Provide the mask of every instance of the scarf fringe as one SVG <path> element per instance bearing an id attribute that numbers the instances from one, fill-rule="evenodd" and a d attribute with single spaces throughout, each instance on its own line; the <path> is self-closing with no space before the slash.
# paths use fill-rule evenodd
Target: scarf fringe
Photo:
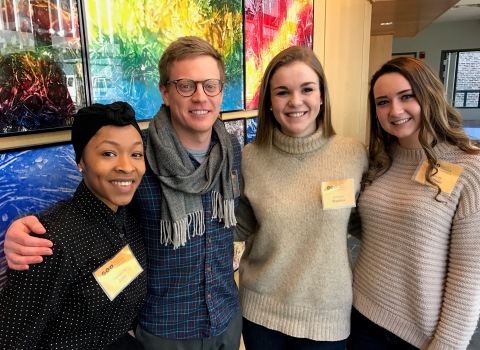
<path id="1" fill-rule="evenodd" d="M 198 211 L 191 214 L 187 214 L 185 218 L 174 222 L 165 220 L 160 220 L 160 243 L 166 246 L 172 243 L 175 250 L 181 246 L 185 246 L 186 242 L 195 236 L 200 236 L 204 234 L 205 230 L 205 225 L 203 211 Z M 190 227 L 193 221 L 193 232 L 190 232 Z"/>
<path id="2" fill-rule="evenodd" d="M 212 219 L 218 218 L 219 221 L 222 222 L 222 219 L 225 223 L 225 227 L 229 228 L 236 225 L 237 221 L 236 220 L 235 214 L 234 199 L 228 200 L 223 200 L 223 196 L 217 191 L 212 191 Z"/>
<path id="3" fill-rule="evenodd" d="M 172 244 L 174 249 L 185 246 L 186 242 L 195 236 L 200 236 L 204 234 L 205 230 L 205 225 L 203 211 L 198 211 L 193 213 L 189 214 L 183 219 L 172 222 L 173 221 L 161 220 L 160 223 L 160 243 L 166 246 Z M 224 221 L 225 228 L 230 228 L 231 226 L 235 226 L 237 222 L 235 217 L 234 200 L 224 200 L 221 194 L 216 191 L 212 191 L 212 219 L 217 219 L 221 222 Z M 191 224 L 193 229 L 191 233 L 190 228 Z"/>

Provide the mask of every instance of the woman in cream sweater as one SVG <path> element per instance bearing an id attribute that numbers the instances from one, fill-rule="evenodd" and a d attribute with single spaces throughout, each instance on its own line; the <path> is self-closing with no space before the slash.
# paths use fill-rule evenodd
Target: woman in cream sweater
<path id="1" fill-rule="evenodd" d="M 261 88 L 257 135 L 253 143 L 246 146 L 242 155 L 242 170 L 243 184 L 237 217 L 236 240 L 246 240 L 246 247 L 240 263 L 240 292 L 244 318 L 243 335 L 247 350 L 284 349 L 345 349 L 346 339 L 349 335 L 352 298 L 352 277 L 347 242 L 347 226 L 352 208 L 360 188 L 361 177 L 367 166 L 366 150 L 360 142 L 336 135 L 332 127 L 330 103 L 326 79 L 322 66 L 311 50 L 304 47 L 290 47 L 276 56 L 266 69 Z"/>

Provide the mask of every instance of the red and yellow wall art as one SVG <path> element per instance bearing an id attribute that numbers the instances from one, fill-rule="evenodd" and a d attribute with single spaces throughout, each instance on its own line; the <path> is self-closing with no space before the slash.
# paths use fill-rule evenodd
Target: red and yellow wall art
<path id="1" fill-rule="evenodd" d="M 302 45 L 312 48 L 313 38 L 313 0 L 245 0 L 245 59 L 246 81 L 246 109 L 253 109 L 258 107 L 259 90 L 263 73 L 266 67 L 273 57 L 282 50 L 292 45 Z"/>
<path id="2" fill-rule="evenodd" d="M 102 103 L 114 100 L 128 101 L 135 109 L 138 119 L 148 119 L 153 117 L 158 110 L 162 102 L 158 87 L 159 77 L 157 67 L 157 63 L 166 47 L 177 38 L 191 35 L 198 36 L 208 41 L 222 54 L 226 64 L 226 73 L 227 79 L 221 111 L 228 111 L 244 109 L 243 28 L 243 14 L 242 1 L 238 0 L 176 0 L 166 1 L 144 0 L 112 0 L 108 1 L 86 0 L 87 28 L 93 98 L 94 102 Z"/>

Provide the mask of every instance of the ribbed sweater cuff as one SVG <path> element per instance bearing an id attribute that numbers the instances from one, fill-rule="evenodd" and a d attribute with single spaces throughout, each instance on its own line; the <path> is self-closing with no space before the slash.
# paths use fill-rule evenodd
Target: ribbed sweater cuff
<path id="1" fill-rule="evenodd" d="M 240 294 L 244 317 L 252 322 L 294 337 L 310 339 L 320 341 L 337 341 L 345 339 L 349 336 L 350 330 L 350 319 L 351 309 L 349 304 L 348 308 L 333 310 L 317 310 L 305 307 L 296 307 L 288 306 L 279 302 L 268 296 L 261 295 L 241 287 Z"/>

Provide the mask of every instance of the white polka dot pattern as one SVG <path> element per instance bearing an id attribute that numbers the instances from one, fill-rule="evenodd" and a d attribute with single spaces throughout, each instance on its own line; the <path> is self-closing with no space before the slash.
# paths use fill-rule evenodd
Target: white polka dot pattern
<path id="1" fill-rule="evenodd" d="M 0 294 L 0 349 L 102 349 L 123 335 L 129 328 L 146 294 L 146 272 L 142 272 L 135 280 L 111 302 L 94 279 L 92 272 L 114 256 L 120 249 L 129 244 L 134 254 L 143 268 L 146 269 L 146 258 L 142 239 L 134 214 L 122 207 L 115 213 L 93 195 L 82 182 L 72 198 L 58 203 L 40 215 L 42 222 L 48 231 L 45 237 L 54 241 L 53 255 L 45 258 L 43 263 L 31 266 L 28 271 L 18 271 L 8 270 L 8 282 Z"/>

